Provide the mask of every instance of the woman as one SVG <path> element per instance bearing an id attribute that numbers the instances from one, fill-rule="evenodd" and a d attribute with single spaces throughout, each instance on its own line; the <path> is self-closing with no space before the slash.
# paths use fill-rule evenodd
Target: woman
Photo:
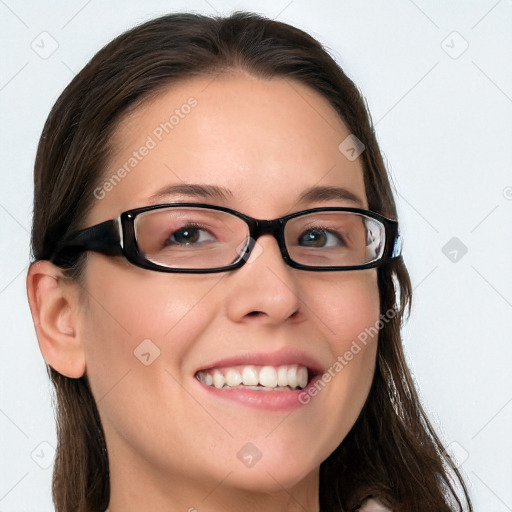
<path id="1" fill-rule="evenodd" d="M 449 511 L 471 509 L 465 486 L 422 410 L 402 353 L 400 327 L 411 302 L 411 285 L 400 251 L 395 202 L 366 109 L 357 89 L 316 40 L 296 28 L 244 12 L 225 18 L 173 13 L 126 32 L 102 49 L 68 86 L 55 105 L 44 128 L 36 160 L 32 263 L 26 283 L 38 340 L 57 393 L 58 442 L 53 491 L 57 511 L 219 510 L 292 511 Z"/>

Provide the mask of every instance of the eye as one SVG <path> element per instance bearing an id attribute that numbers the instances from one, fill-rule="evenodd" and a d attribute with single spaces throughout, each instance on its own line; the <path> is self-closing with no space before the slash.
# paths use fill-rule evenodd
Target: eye
<path id="1" fill-rule="evenodd" d="M 329 247 L 342 245 L 346 245 L 343 237 L 340 233 L 320 227 L 316 227 L 307 230 L 299 239 L 299 243 L 308 245 L 311 247 Z"/>
<path id="2" fill-rule="evenodd" d="M 179 229 L 172 232 L 171 236 L 167 237 L 165 244 L 166 246 L 173 245 L 193 245 L 205 242 L 215 241 L 215 240 L 208 231 L 198 224 L 190 224 L 185 226 L 184 226 Z"/>

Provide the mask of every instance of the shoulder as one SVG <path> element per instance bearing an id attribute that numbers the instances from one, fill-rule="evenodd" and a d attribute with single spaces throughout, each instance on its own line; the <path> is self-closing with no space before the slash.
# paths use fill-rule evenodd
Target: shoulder
<path id="1" fill-rule="evenodd" d="M 357 512 L 392 512 L 390 508 L 385 507 L 380 501 L 374 498 L 371 498 L 364 501 L 362 505 Z"/>

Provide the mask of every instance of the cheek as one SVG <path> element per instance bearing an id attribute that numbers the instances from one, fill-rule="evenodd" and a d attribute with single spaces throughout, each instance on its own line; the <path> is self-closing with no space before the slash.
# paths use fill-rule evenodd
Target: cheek
<path id="1" fill-rule="evenodd" d="M 340 281 L 339 289 L 331 289 L 330 294 L 323 296 L 325 316 L 325 323 L 328 328 L 326 338 L 329 343 L 332 356 L 332 363 L 330 369 L 333 385 L 341 402 L 351 404 L 353 409 L 360 409 L 363 404 L 369 390 L 373 376 L 378 339 L 378 326 L 380 310 L 380 302 L 377 281 L 377 273 L 374 269 L 362 272 L 358 275 L 353 274 Z"/>
<path id="2" fill-rule="evenodd" d="M 368 331 L 370 327 L 379 322 L 380 305 L 377 281 L 377 274 L 375 270 L 367 270 L 339 276 L 337 281 L 332 281 L 328 284 L 324 283 L 317 283 L 318 291 L 309 295 L 308 306 L 318 318 L 319 324 L 325 333 L 325 337 L 328 341 L 333 354 L 340 355 L 350 348 L 352 341 L 364 338 L 364 333 Z M 368 337 L 367 342 L 376 344 L 376 336 Z"/>
<path id="3" fill-rule="evenodd" d="M 126 373 L 131 372 L 129 381 L 139 377 L 140 369 L 147 369 L 140 377 L 145 382 L 140 385 L 141 390 L 155 384 L 154 379 L 156 367 L 164 367 L 174 374 L 180 370 L 183 358 L 193 341 L 209 323 L 215 307 L 207 301 L 199 300 L 215 283 L 205 279 L 197 286 L 191 286 L 190 281 L 176 276 L 127 269 L 110 261 L 102 261 L 93 255 L 88 262 L 86 288 L 88 292 L 89 306 L 83 318 L 82 333 L 85 341 L 87 372 L 95 396 L 100 397 L 107 393 Z"/>

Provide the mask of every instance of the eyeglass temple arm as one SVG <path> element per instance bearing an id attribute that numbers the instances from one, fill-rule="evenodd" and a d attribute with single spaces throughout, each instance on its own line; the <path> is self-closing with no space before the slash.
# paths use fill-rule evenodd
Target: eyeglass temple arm
<path id="1" fill-rule="evenodd" d="M 398 226 L 398 222 L 394 221 L 391 225 L 391 237 L 389 251 L 390 258 L 393 259 L 401 256 L 403 243 L 400 234 Z"/>
<path id="2" fill-rule="evenodd" d="M 75 263 L 78 254 L 85 251 L 90 250 L 113 256 L 123 255 L 123 251 L 121 242 L 120 225 L 119 219 L 114 219 L 73 233 L 63 239 L 57 246 L 53 256 L 49 259 L 58 266 L 68 267 Z"/>
<path id="3" fill-rule="evenodd" d="M 402 252 L 403 242 L 401 237 L 399 233 L 397 233 L 394 243 L 392 251 L 391 258 L 397 258 L 397 257 L 401 256 Z"/>

